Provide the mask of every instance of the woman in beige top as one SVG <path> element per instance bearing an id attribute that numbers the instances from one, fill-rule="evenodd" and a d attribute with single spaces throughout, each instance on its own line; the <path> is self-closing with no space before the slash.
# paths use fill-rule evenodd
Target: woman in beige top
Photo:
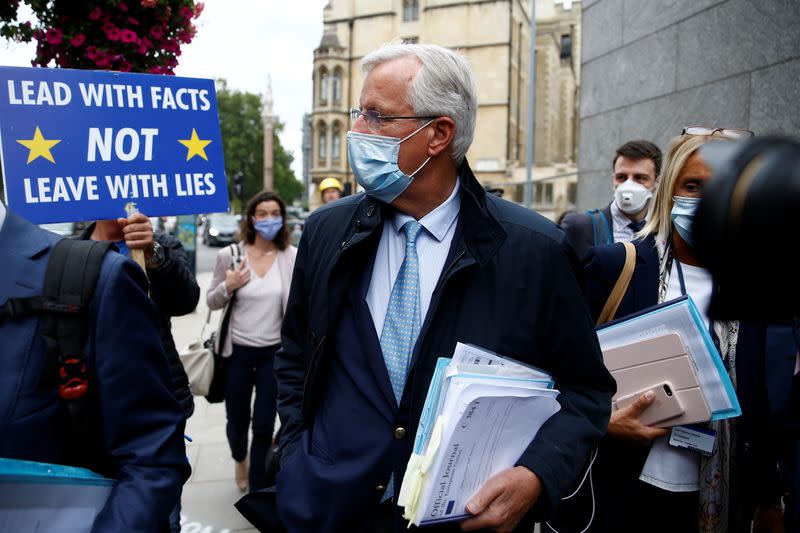
<path id="1" fill-rule="evenodd" d="M 272 440 L 276 410 L 277 387 L 273 371 L 274 355 L 280 347 L 280 332 L 287 301 L 297 249 L 290 244 L 285 205 L 279 196 L 270 192 L 260 192 L 249 201 L 241 225 L 241 242 L 222 249 L 218 254 L 213 278 L 206 297 L 209 308 L 220 309 L 232 304 L 230 319 L 221 351 L 222 356 L 226 357 L 225 398 L 227 421 L 226 431 L 233 458 L 236 462 L 235 474 L 237 486 L 243 491 L 255 491 L 266 487 L 266 459 Z M 251 417 L 250 406 L 254 385 L 256 393 L 252 416 L 252 438 L 249 473 L 247 463 L 248 429 Z M 240 261 L 235 266 L 231 246 L 238 246 Z"/>

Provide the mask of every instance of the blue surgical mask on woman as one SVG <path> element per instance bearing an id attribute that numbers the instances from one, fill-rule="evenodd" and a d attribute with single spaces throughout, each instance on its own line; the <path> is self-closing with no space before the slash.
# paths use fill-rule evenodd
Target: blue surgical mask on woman
<path id="1" fill-rule="evenodd" d="M 259 220 L 251 219 L 256 232 L 264 239 L 268 241 L 273 241 L 283 226 L 283 219 L 280 217 L 269 217 Z"/>
<path id="2" fill-rule="evenodd" d="M 689 246 L 693 246 L 692 233 L 692 229 L 694 217 L 700 202 L 701 198 L 673 196 L 674 203 L 671 212 L 671 220 L 673 225 L 676 229 L 681 237 Z"/>
<path id="3" fill-rule="evenodd" d="M 431 120 L 401 140 L 394 137 L 360 133 L 350 131 L 347 133 L 349 162 L 357 182 L 365 191 L 369 195 L 386 203 L 391 203 L 407 189 L 413 178 L 429 161 L 430 156 L 411 174 L 407 175 L 399 169 L 398 160 L 400 144 L 410 138 L 429 125 L 434 120 Z"/>

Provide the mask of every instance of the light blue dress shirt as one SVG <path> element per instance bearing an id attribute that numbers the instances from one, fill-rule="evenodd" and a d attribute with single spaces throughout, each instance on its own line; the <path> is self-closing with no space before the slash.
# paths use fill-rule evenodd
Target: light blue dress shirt
<path id="1" fill-rule="evenodd" d="M 0 230 L 1 230 L 5 221 L 6 215 L 6 209 L 3 203 L 1 201 L 0 203 Z"/>
<path id="2" fill-rule="evenodd" d="M 420 324 L 424 324 L 432 295 L 444 267 L 456 228 L 456 222 L 460 208 L 460 183 L 456 179 L 456 185 L 447 200 L 418 221 L 424 228 L 417 237 L 416 244 L 419 261 L 420 293 Z M 405 256 L 405 235 L 402 231 L 403 225 L 414 217 L 399 213 L 385 220 L 382 235 L 378 247 L 369 287 L 366 298 L 377 335 L 381 336 L 393 286 Z"/>

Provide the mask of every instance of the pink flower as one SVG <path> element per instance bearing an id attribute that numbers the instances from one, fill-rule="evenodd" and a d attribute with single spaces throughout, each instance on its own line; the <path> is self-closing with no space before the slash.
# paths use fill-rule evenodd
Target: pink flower
<path id="1" fill-rule="evenodd" d="M 103 68 L 110 66 L 111 62 L 111 57 L 106 53 L 102 51 L 97 51 L 95 55 L 94 61 L 96 66 Z"/>
<path id="2" fill-rule="evenodd" d="M 128 12 L 129 10 L 128 6 L 123 2 L 119 2 L 117 5 L 117 7 L 120 11 L 124 12 Z"/>
<path id="3" fill-rule="evenodd" d="M 119 41 L 120 37 L 120 33 L 119 29 L 113 27 L 110 31 L 106 32 L 106 35 L 109 40 L 114 42 Z"/>
<path id="4" fill-rule="evenodd" d="M 164 51 L 173 53 L 177 53 L 180 51 L 180 47 L 177 41 L 172 39 L 167 39 L 162 43 L 162 47 Z"/>
<path id="5" fill-rule="evenodd" d="M 94 61 L 97 57 L 97 49 L 95 46 L 91 45 L 86 48 L 86 50 L 85 54 L 88 59 Z"/>
<path id="6" fill-rule="evenodd" d="M 85 34 L 78 33 L 80 34 L 76 34 L 70 41 L 70 44 L 74 47 L 78 47 L 84 44 L 84 43 L 86 39 L 84 35 Z"/>
<path id="7" fill-rule="evenodd" d="M 107 21 L 103 24 L 102 29 L 103 32 L 107 33 L 117 27 L 112 23 Z"/>
<path id="8" fill-rule="evenodd" d="M 138 20 L 132 17 L 128 17 L 127 19 L 128 23 L 134 26 L 139 26 L 140 24 Z"/>
<path id="9" fill-rule="evenodd" d="M 100 19 L 102 15 L 102 11 L 99 7 L 95 7 L 90 13 L 87 17 L 91 20 L 96 21 Z"/>
<path id="10" fill-rule="evenodd" d="M 191 19 L 194 13 L 193 14 L 193 9 L 187 6 L 185 6 L 180 9 L 180 16 L 181 16 L 187 19 Z"/>
<path id="11" fill-rule="evenodd" d="M 42 30 L 37 28 L 37 29 L 33 31 L 33 36 L 37 41 L 42 39 L 43 35 L 43 34 Z"/>
<path id="12" fill-rule="evenodd" d="M 149 32 L 152 37 L 157 40 L 162 38 L 164 33 L 162 28 L 159 26 L 153 26 L 150 30 Z"/>
<path id="13" fill-rule="evenodd" d="M 52 28 L 47 31 L 45 35 L 45 39 L 49 44 L 53 45 L 57 45 L 62 42 L 63 34 L 62 30 L 56 28 Z"/>
<path id="14" fill-rule="evenodd" d="M 204 3 L 202 2 L 198 2 L 194 7 L 193 13 L 194 17 L 195 18 L 199 17 L 202 13 L 204 9 Z"/>
<path id="15" fill-rule="evenodd" d="M 138 53 L 143 55 L 147 53 L 150 48 L 152 48 L 152 42 L 147 38 L 145 37 L 137 41 L 139 47 L 137 51 Z"/>
<path id="16" fill-rule="evenodd" d="M 127 29 L 123 29 L 120 34 L 120 38 L 123 43 L 133 43 L 137 41 L 137 37 L 136 33 L 132 31 Z"/>
<path id="17" fill-rule="evenodd" d="M 156 0 L 141 0 L 141 6 L 147 8 L 151 8 L 155 7 L 156 3 Z"/>

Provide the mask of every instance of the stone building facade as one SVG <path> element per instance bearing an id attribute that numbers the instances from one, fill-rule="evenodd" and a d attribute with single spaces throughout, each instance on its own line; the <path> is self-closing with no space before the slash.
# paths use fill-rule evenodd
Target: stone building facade
<path id="1" fill-rule="evenodd" d="M 743 0 L 583 0 L 583 80 L 580 110 L 580 176 L 578 190 L 578 206 L 582 209 L 606 205 L 611 199 L 611 160 L 616 147 L 628 140 L 642 138 L 650 140 L 666 150 L 671 139 L 679 135 L 683 127 L 693 125 L 746 128 L 758 134 L 779 133 L 798 136 L 800 129 L 800 16 L 800 2 L 793 0 L 750 1 Z"/>
<path id="2" fill-rule="evenodd" d="M 311 125 L 310 178 L 314 185 L 327 177 L 336 177 L 352 190 L 356 187 L 347 162 L 346 132 L 350 128 L 348 109 L 357 105 L 362 83 L 360 59 L 384 43 L 398 41 L 433 43 L 462 51 L 470 61 L 476 75 L 478 92 L 478 118 L 474 142 L 467 156 L 479 180 L 484 184 L 502 187 L 506 198 L 522 202 L 526 155 L 529 75 L 530 1 L 510 0 L 332 0 L 323 10 L 324 29 L 320 44 L 314 53 Z M 580 63 L 581 4 L 567 0 L 536 0 L 537 22 L 536 123 L 534 180 L 543 182 L 534 186 L 534 207 L 551 216 L 568 204 L 570 191 L 574 193 L 578 95 L 580 84 Z M 309 196 L 311 208 L 320 204 L 319 194 L 314 187 Z"/>

